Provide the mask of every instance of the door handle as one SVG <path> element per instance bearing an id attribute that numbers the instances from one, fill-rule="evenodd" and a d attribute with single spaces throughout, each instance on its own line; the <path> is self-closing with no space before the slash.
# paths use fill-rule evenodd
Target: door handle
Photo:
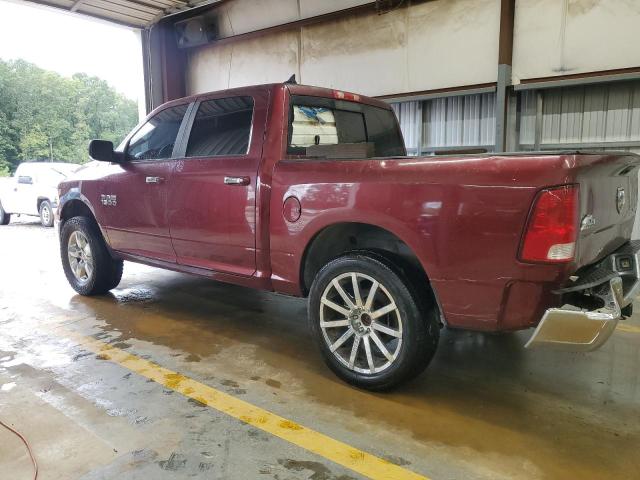
<path id="1" fill-rule="evenodd" d="M 250 181 L 250 177 L 246 176 L 239 177 L 235 177 L 225 176 L 224 179 L 224 184 L 228 185 L 243 186 L 249 185 Z"/>
<path id="2" fill-rule="evenodd" d="M 146 179 L 146 183 L 149 184 L 158 184 L 164 181 L 165 180 L 161 177 L 153 176 L 147 176 Z"/>

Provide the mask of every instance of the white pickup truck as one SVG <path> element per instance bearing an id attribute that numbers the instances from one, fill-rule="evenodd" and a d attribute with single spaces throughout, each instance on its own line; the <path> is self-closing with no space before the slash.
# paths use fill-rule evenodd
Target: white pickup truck
<path id="1" fill-rule="evenodd" d="M 80 165 L 67 163 L 41 162 L 27 162 L 19 165 L 13 177 L 0 181 L 0 225 L 7 225 L 12 214 L 39 216 L 43 226 L 52 227 L 54 223 L 54 212 L 58 202 L 57 185 L 80 167 Z"/>

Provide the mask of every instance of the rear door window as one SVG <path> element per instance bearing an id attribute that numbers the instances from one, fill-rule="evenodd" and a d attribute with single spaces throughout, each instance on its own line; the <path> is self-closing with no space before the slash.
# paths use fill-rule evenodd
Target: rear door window
<path id="1" fill-rule="evenodd" d="M 245 96 L 201 101 L 191 131 L 186 152 L 186 157 L 207 157 L 241 155 L 247 154 L 250 141 L 254 103 L 252 98 Z"/>

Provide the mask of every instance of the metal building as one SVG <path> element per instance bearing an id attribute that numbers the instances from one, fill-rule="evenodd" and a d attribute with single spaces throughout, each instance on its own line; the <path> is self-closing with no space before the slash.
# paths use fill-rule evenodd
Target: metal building
<path id="1" fill-rule="evenodd" d="M 570 148 L 640 149 L 640 51 L 635 33 L 640 22 L 640 2 L 625 0 L 263 0 L 224 0 L 195 2 L 187 0 L 30 0 L 140 29 L 143 45 L 148 109 L 170 99 L 194 93 L 258 83 L 282 81 L 295 73 L 299 82 L 336 88 L 384 98 L 394 104 L 411 154 Z"/>

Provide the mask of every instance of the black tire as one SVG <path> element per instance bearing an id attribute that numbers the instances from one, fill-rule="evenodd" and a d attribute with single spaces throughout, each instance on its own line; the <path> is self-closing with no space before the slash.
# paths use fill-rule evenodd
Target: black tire
<path id="1" fill-rule="evenodd" d="M 53 209 L 50 202 L 47 200 L 43 200 L 40 205 L 39 209 L 39 213 L 42 226 L 47 227 L 54 227 L 54 216 Z"/>
<path id="2" fill-rule="evenodd" d="M 0 225 L 7 225 L 9 224 L 11 215 L 8 213 L 3 210 L 2 205 L 0 202 Z"/>
<path id="3" fill-rule="evenodd" d="M 372 252 L 354 252 L 331 261 L 320 270 L 312 285 L 309 298 L 309 316 L 311 328 L 325 360 L 330 369 L 339 377 L 349 383 L 360 388 L 376 391 L 388 390 L 415 377 L 425 369 L 433 357 L 439 340 L 439 327 L 437 307 L 423 295 L 419 295 L 417 290 L 403 271 L 387 259 Z M 402 324 L 401 342 L 396 341 L 393 347 L 393 337 L 381 335 L 371 323 L 378 323 L 362 313 L 359 319 L 363 321 L 356 327 L 361 327 L 368 318 L 368 333 L 374 330 L 379 339 L 384 338 L 392 341 L 382 346 L 395 348 L 393 361 L 387 359 L 389 365 L 375 373 L 375 369 L 384 365 L 376 366 L 374 361 L 374 373 L 365 364 L 364 369 L 370 372 L 357 371 L 345 364 L 331 352 L 329 344 L 350 328 L 359 330 L 350 323 L 351 327 L 344 326 L 345 331 L 338 331 L 333 338 L 326 338 L 320 325 L 322 305 L 321 301 L 325 291 L 329 292 L 333 281 L 342 275 L 351 272 L 367 276 L 376 281 L 385 288 L 384 296 L 390 295 L 398 310 L 387 315 L 399 315 L 395 319 Z M 351 351 L 357 335 L 352 333 L 353 341 L 348 340 L 337 350 Z M 354 298 L 353 287 L 349 293 L 348 276 L 343 290 L 349 297 Z M 366 285 L 360 284 L 362 304 L 364 304 Z M 380 349 L 376 346 L 379 359 L 385 362 Z M 372 357 L 375 343 L 372 337 L 368 341 L 372 347 Z M 364 278 L 358 277 L 357 283 L 371 281 Z M 359 345 L 354 350 L 360 355 Z M 371 312 L 381 307 L 372 307 Z M 345 316 L 341 312 L 336 318 Z M 372 282 L 369 290 L 373 290 Z M 364 337 L 359 340 L 364 343 Z M 380 323 L 385 321 L 383 316 Z M 342 305 L 346 305 L 343 299 Z"/>
<path id="4" fill-rule="evenodd" d="M 74 290 L 82 295 L 89 296 L 103 294 L 116 287 L 120 282 L 123 271 L 123 261 L 114 259 L 110 255 L 99 228 L 92 219 L 80 216 L 71 218 L 63 224 L 60 236 L 60 251 L 62 264 L 67 280 Z M 91 251 L 94 266 L 91 275 L 84 281 L 79 280 L 73 272 L 70 263 L 68 251 L 69 239 L 75 231 L 81 232 L 88 241 Z"/>

